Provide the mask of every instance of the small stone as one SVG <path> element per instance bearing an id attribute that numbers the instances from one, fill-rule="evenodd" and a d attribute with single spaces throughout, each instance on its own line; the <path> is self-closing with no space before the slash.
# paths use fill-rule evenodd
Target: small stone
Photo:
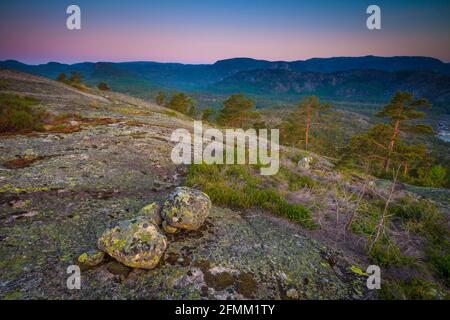
<path id="1" fill-rule="evenodd" d="M 22 200 L 18 200 L 16 201 L 12 201 L 11 204 L 12 208 L 16 209 L 25 207 L 26 206 L 26 202 Z"/>
<path id="2" fill-rule="evenodd" d="M 92 267 L 96 266 L 102 262 L 104 258 L 104 252 L 94 249 L 80 255 L 77 260 L 80 264 L 85 266 Z"/>
<path id="3" fill-rule="evenodd" d="M 300 169 L 308 170 L 310 168 L 310 164 L 313 160 L 313 158 L 309 156 L 305 157 L 302 157 L 304 158 L 300 159 L 297 165 Z"/>
<path id="4" fill-rule="evenodd" d="M 121 280 L 125 280 L 127 278 L 131 271 L 131 269 L 120 263 L 116 261 L 111 261 L 106 265 L 106 269 L 112 274 L 121 278 Z"/>
<path id="5" fill-rule="evenodd" d="M 162 228 L 164 231 L 165 232 L 171 234 L 175 233 L 179 230 L 177 228 L 170 225 L 165 221 L 163 221 L 162 224 Z"/>
<path id="6" fill-rule="evenodd" d="M 280 280 L 285 281 L 289 278 L 288 277 L 284 272 L 280 272 L 279 276 Z"/>
<path id="7" fill-rule="evenodd" d="M 286 293 L 286 296 L 291 299 L 298 299 L 299 297 L 297 290 L 293 288 L 289 289 Z"/>

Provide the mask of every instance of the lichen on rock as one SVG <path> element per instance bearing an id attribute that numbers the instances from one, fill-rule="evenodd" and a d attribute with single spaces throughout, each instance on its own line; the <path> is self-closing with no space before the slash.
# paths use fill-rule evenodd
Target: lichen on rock
<path id="1" fill-rule="evenodd" d="M 164 203 L 162 208 L 161 215 L 162 219 L 169 225 L 178 228 L 190 230 L 197 230 L 205 221 L 209 214 L 211 203 L 209 196 L 198 190 L 186 187 L 177 187 L 174 192 L 170 194 Z"/>
<path id="2" fill-rule="evenodd" d="M 157 226 L 147 217 L 140 216 L 133 219 L 120 222 L 118 226 L 105 231 L 99 239 L 97 243 L 100 250 L 104 251 L 117 260 L 127 266 L 135 268 L 153 269 L 158 263 L 167 246 L 167 239 Z"/>
<path id="3" fill-rule="evenodd" d="M 163 221 L 162 223 L 162 227 L 163 231 L 167 233 L 172 234 L 176 233 L 179 229 L 175 227 L 174 227 L 167 223 L 167 221 Z"/>
<path id="4" fill-rule="evenodd" d="M 161 207 L 158 203 L 154 202 L 152 202 L 141 209 L 139 213 L 139 216 L 143 216 L 148 217 L 150 221 L 156 225 L 161 225 L 162 221 L 160 213 L 161 209 Z"/>

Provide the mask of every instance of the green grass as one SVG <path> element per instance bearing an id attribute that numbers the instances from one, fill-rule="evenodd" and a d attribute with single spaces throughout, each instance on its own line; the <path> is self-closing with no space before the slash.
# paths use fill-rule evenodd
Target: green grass
<path id="1" fill-rule="evenodd" d="M 388 238 L 385 236 L 384 238 L 378 241 L 373 246 L 369 252 L 369 258 L 371 262 L 381 267 L 395 266 L 406 265 L 414 265 L 414 259 L 410 257 L 402 255 L 399 247 Z"/>
<path id="2" fill-rule="evenodd" d="M 286 168 L 282 167 L 281 166 L 279 173 L 279 175 L 283 177 L 288 183 L 288 187 L 289 191 L 294 192 L 306 187 L 311 189 L 315 187 L 316 186 L 316 182 L 311 178 L 307 176 L 303 176 L 297 173 L 293 172 Z"/>
<path id="3" fill-rule="evenodd" d="M 371 239 L 375 236 L 384 208 L 384 201 L 371 201 L 369 202 L 365 201 L 361 202 L 360 206 L 350 227 L 350 230 L 355 234 L 367 237 L 369 245 L 371 243 Z M 387 233 L 381 235 L 379 240 L 370 247 L 368 251 L 368 256 L 371 262 L 380 266 L 388 267 L 389 266 L 410 265 L 414 264 L 414 259 L 410 257 L 402 255 L 400 248 L 390 239 Z M 387 217 L 384 228 L 389 228 L 391 221 L 389 217 Z"/>
<path id="4" fill-rule="evenodd" d="M 438 298 L 436 297 L 437 290 L 436 285 L 432 282 L 421 279 L 415 278 L 410 280 L 401 280 L 385 281 L 381 287 L 380 294 L 380 298 L 384 300 L 430 300 Z"/>
<path id="5" fill-rule="evenodd" d="M 168 110 L 164 110 L 164 114 L 165 114 L 171 117 L 177 117 L 177 113 L 174 111 Z"/>
<path id="6" fill-rule="evenodd" d="M 307 228 L 315 228 L 316 226 L 312 220 L 310 211 L 302 205 L 288 203 L 284 197 L 275 189 L 263 185 L 263 181 L 259 176 L 253 175 L 250 171 L 250 167 L 242 165 L 216 165 L 199 164 L 190 166 L 186 182 L 187 186 L 194 186 L 198 187 L 204 192 L 209 195 L 213 203 L 239 209 L 256 208 L 266 209 L 282 217 L 298 223 Z"/>
<path id="7" fill-rule="evenodd" d="M 450 253 L 449 234 L 446 219 L 443 215 L 431 202 L 424 200 L 416 200 L 406 197 L 399 200 L 397 204 L 389 211 L 401 220 L 403 227 L 411 232 L 418 234 L 424 237 L 427 243 L 425 251 L 427 262 L 432 268 L 443 280 L 446 285 L 450 287 Z"/>
<path id="8" fill-rule="evenodd" d="M 46 112 L 32 106 L 37 105 L 39 101 L 31 97 L 20 96 L 8 94 L 0 94 L 0 132 L 14 132 L 23 131 L 40 130 L 42 127 L 44 118 L 47 116 Z"/>
<path id="9" fill-rule="evenodd" d="M 427 260 L 439 276 L 444 282 L 447 287 L 450 287 L 450 255 L 448 245 L 447 246 L 446 251 L 441 250 L 433 248 L 429 248 L 426 253 L 427 253 Z"/>
<path id="10" fill-rule="evenodd" d="M 359 235 L 370 236 L 374 233 L 379 220 L 382 213 L 381 209 L 376 205 L 365 202 L 361 202 L 360 206 L 350 227 L 352 232 Z"/>

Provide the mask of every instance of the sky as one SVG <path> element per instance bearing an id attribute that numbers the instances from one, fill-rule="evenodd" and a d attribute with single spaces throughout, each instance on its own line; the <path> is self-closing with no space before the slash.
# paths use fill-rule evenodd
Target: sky
<path id="1" fill-rule="evenodd" d="M 52 61 L 71 63 L 86 61 L 149 61 L 195 63 L 212 63 L 218 60 L 236 57 L 249 57 L 258 59 L 291 61 L 319 57 L 376 55 L 383 56 L 405 55 L 412 56 L 431 56 L 450 63 L 450 0 L 370 0 L 316 0 L 312 1 L 292 0 L 136 0 L 73 0 L 69 1 L 61 0 L 38 1 L 32 0 L 0 0 L 0 60 L 13 59 L 27 63 L 36 64 Z M 66 7 L 76 3 L 81 9 L 81 30 L 68 30 L 66 26 Z M 367 6 L 375 4 L 381 8 L 381 30 L 368 30 L 366 26 Z"/>

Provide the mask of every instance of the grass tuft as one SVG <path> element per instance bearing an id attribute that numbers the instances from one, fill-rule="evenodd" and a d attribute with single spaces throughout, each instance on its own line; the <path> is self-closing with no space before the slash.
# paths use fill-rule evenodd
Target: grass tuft
<path id="1" fill-rule="evenodd" d="M 315 228 L 316 226 L 311 217 L 310 211 L 302 205 L 289 203 L 276 189 L 264 187 L 260 178 L 254 175 L 249 171 L 249 167 L 242 165 L 217 165 L 195 164 L 190 166 L 186 182 L 187 186 L 194 186 L 198 187 L 204 192 L 209 195 L 213 203 L 230 207 L 235 208 L 245 209 L 254 207 L 269 210 L 278 215 L 298 223 L 307 228 Z"/>

